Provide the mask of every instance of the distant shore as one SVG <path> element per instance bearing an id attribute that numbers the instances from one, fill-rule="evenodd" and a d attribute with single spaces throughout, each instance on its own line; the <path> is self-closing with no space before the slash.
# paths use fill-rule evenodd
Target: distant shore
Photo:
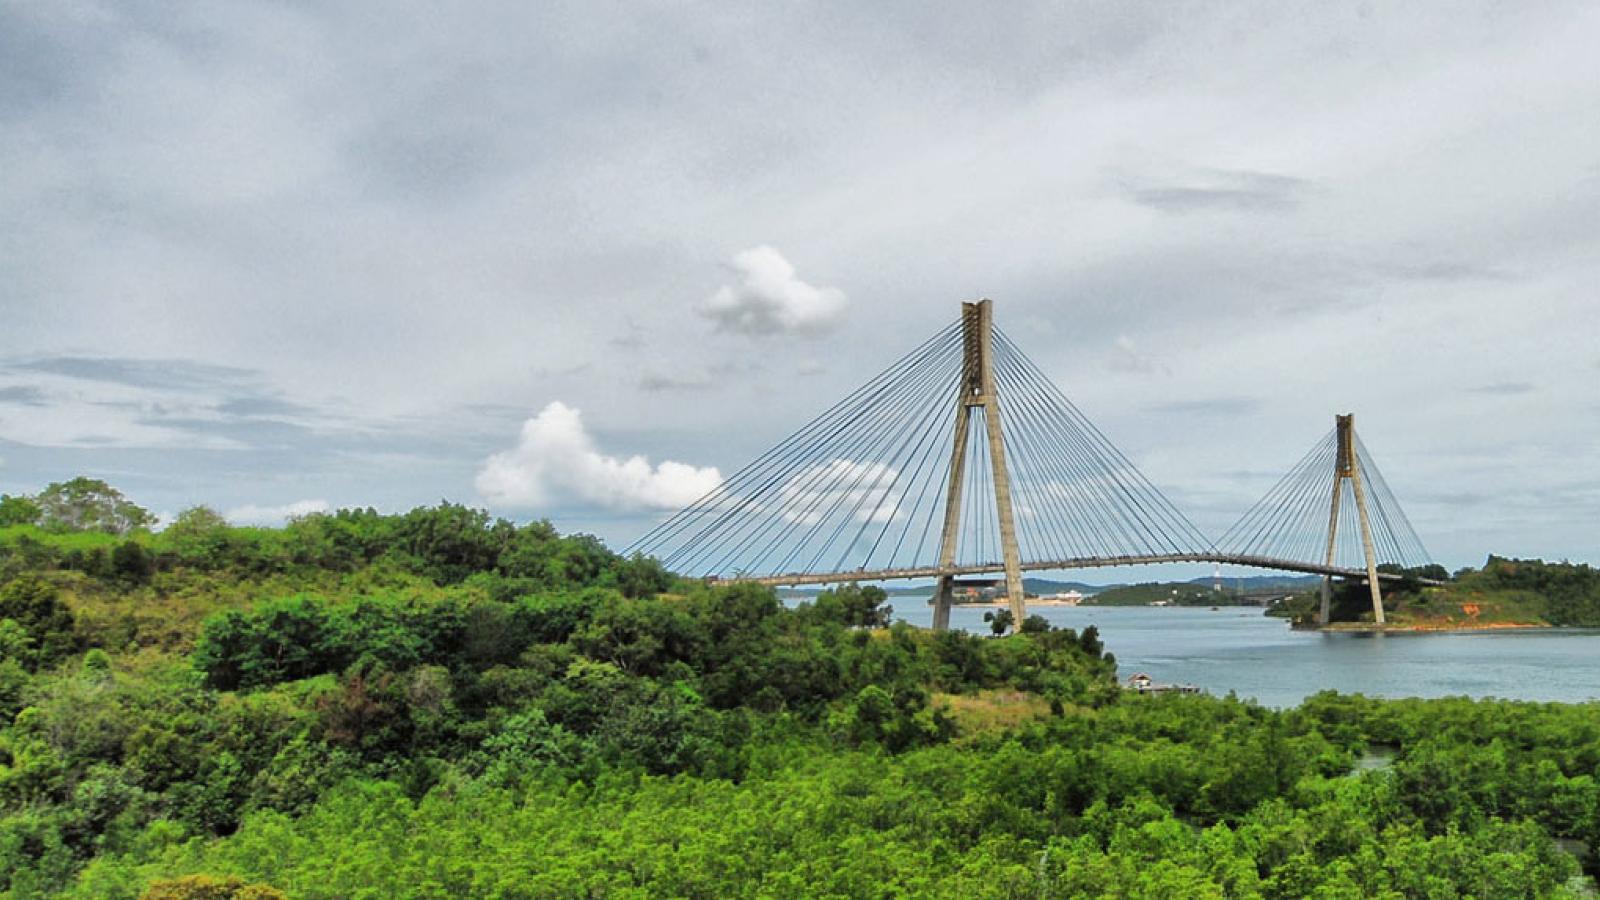
<path id="1" fill-rule="evenodd" d="M 1300 630 L 1306 630 L 1333 633 L 1448 633 L 1502 630 L 1552 629 L 1558 627 L 1544 623 L 1491 622 L 1473 623 L 1410 623 L 1398 624 L 1386 623 L 1382 625 L 1364 622 L 1336 622 L 1326 626 L 1302 626 Z"/>
<path id="2" fill-rule="evenodd" d="M 1025 602 L 1028 607 L 1067 607 L 1090 606 L 1094 605 L 1044 598 L 1028 598 Z M 1004 598 L 998 598 L 993 600 L 979 601 L 956 601 L 953 606 L 976 607 L 1008 607 L 1008 601 Z"/>

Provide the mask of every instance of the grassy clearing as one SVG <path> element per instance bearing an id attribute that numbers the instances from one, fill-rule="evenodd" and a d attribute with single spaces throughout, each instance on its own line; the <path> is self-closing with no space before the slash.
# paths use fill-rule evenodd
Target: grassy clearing
<path id="1" fill-rule="evenodd" d="M 1029 721 L 1046 718 L 1050 715 L 1050 707 L 1047 700 L 1037 695 L 1013 690 L 984 690 L 969 694 L 954 694 L 938 693 L 933 696 L 933 703 L 954 720 L 961 735 L 968 736 L 1014 728 Z"/>
<path id="2" fill-rule="evenodd" d="M 1393 624 L 1441 629 L 1507 626 L 1536 626 L 1549 624 L 1546 615 L 1547 602 L 1541 595 L 1524 590 L 1476 589 L 1459 585 L 1425 589 L 1420 595 L 1408 598 L 1388 617 Z"/>

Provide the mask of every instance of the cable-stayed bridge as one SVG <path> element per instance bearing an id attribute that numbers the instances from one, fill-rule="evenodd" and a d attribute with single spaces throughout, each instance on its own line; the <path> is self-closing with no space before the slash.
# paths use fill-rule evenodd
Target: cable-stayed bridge
<path id="1" fill-rule="evenodd" d="M 1025 618 L 1022 572 L 1173 562 L 1211 562 L 1323 575 L 1323 621 L 1332 577 L 1362 579 L 1370 586 L 1376 622 L 1383 623 L 1380 581 L 1400 576 L 1378 571 L 1385 563 L 1411 569 L 1431 560 L 1355 431 L 1352 416 L 1338 416 L 1336 426 L 1218 540 L 1210 540 L 1117 449 L 992 320 L 992 303 L 963 303 L 962 316 L 740 470 L 711 492 L 653 529 L 630 548 L 655 556 L 675 572 L 722 581 L 796 585 L 935 577 L 934 627 L 946 628 L 954 589 L 963 576 L 1001 576 L 1016 623 Z"/>

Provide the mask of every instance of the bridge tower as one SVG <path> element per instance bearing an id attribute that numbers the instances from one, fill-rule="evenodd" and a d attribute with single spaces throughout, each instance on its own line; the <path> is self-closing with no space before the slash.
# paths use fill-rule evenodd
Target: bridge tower
<path id="1" fill-rule="evenodd" d="M 966 453 L 973 410 L 982 410 L 985 425 L 1008 602 L 1013 620 L 1013 630 L 1019 630 L 1026 614 L 1020 557 L 1016 536 L 998 390 L 992 360 L 992 302 L 986 298 L 974 303 L 962 303 L 963 359 L 956 401 L 957 406 L 938 562 L 941 570 L 954 568 L 960 529 L 960 509 L 966 470 Z M 949 573 L 938 576 L 932 625 L 937 632 L 948 629 L 955 576 Z"/>
<path id="2" fill-rule="evenodd" d="M 1352 414 L 1336 415 L 1336 435 L 1337 447 L 1327 540 L 1326 565 L 1331 568 L 1335 561 L 1341 495 L 1344 482 L 1348 480 L 1351 485 L 1361 535 L 1375 624 L 1385 624 L 1385 618 L 1368 507 L 1359 456 L 1355 449 L 1355 434 Z M 1321 587 L 1320 623 L 1325 625 L 1329 622 L 1331 594 L 1331 575 L 1325 575 Z"/>

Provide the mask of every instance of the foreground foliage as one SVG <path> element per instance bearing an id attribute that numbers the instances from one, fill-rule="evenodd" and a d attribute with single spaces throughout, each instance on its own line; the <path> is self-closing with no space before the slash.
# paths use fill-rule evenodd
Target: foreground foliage
<path id="1" fill-rule="evenodd" d="M 881 590 L 837 590 L 790 609 L 764 589 L 678 583 L 648 560 L 619 559 L 590 538 L 559 536 L 543 522 L 520 527 L 446 504 L 396 517 L 358 510 L 300 520 L 283 529 L 240 529 L 193 510 L 162 534 L 54 531 L 25 523 L 0 532 L 0 890 L 15 897 L 768 896 L 1559 896 L 1579 868 L 1551 837 L 1600 843 L 1600 711 L 1594 706 L 1456 700 L 1385 702 L 1325 693 L 1283 713 L 1228 698 L 1123 696 L 1098 635 L 1034 627 L 1001 639 L 889 626 Z M 1354 774 L 1355 762 L 1375 744 L 1393 751 L 1387 768 Z"/>

